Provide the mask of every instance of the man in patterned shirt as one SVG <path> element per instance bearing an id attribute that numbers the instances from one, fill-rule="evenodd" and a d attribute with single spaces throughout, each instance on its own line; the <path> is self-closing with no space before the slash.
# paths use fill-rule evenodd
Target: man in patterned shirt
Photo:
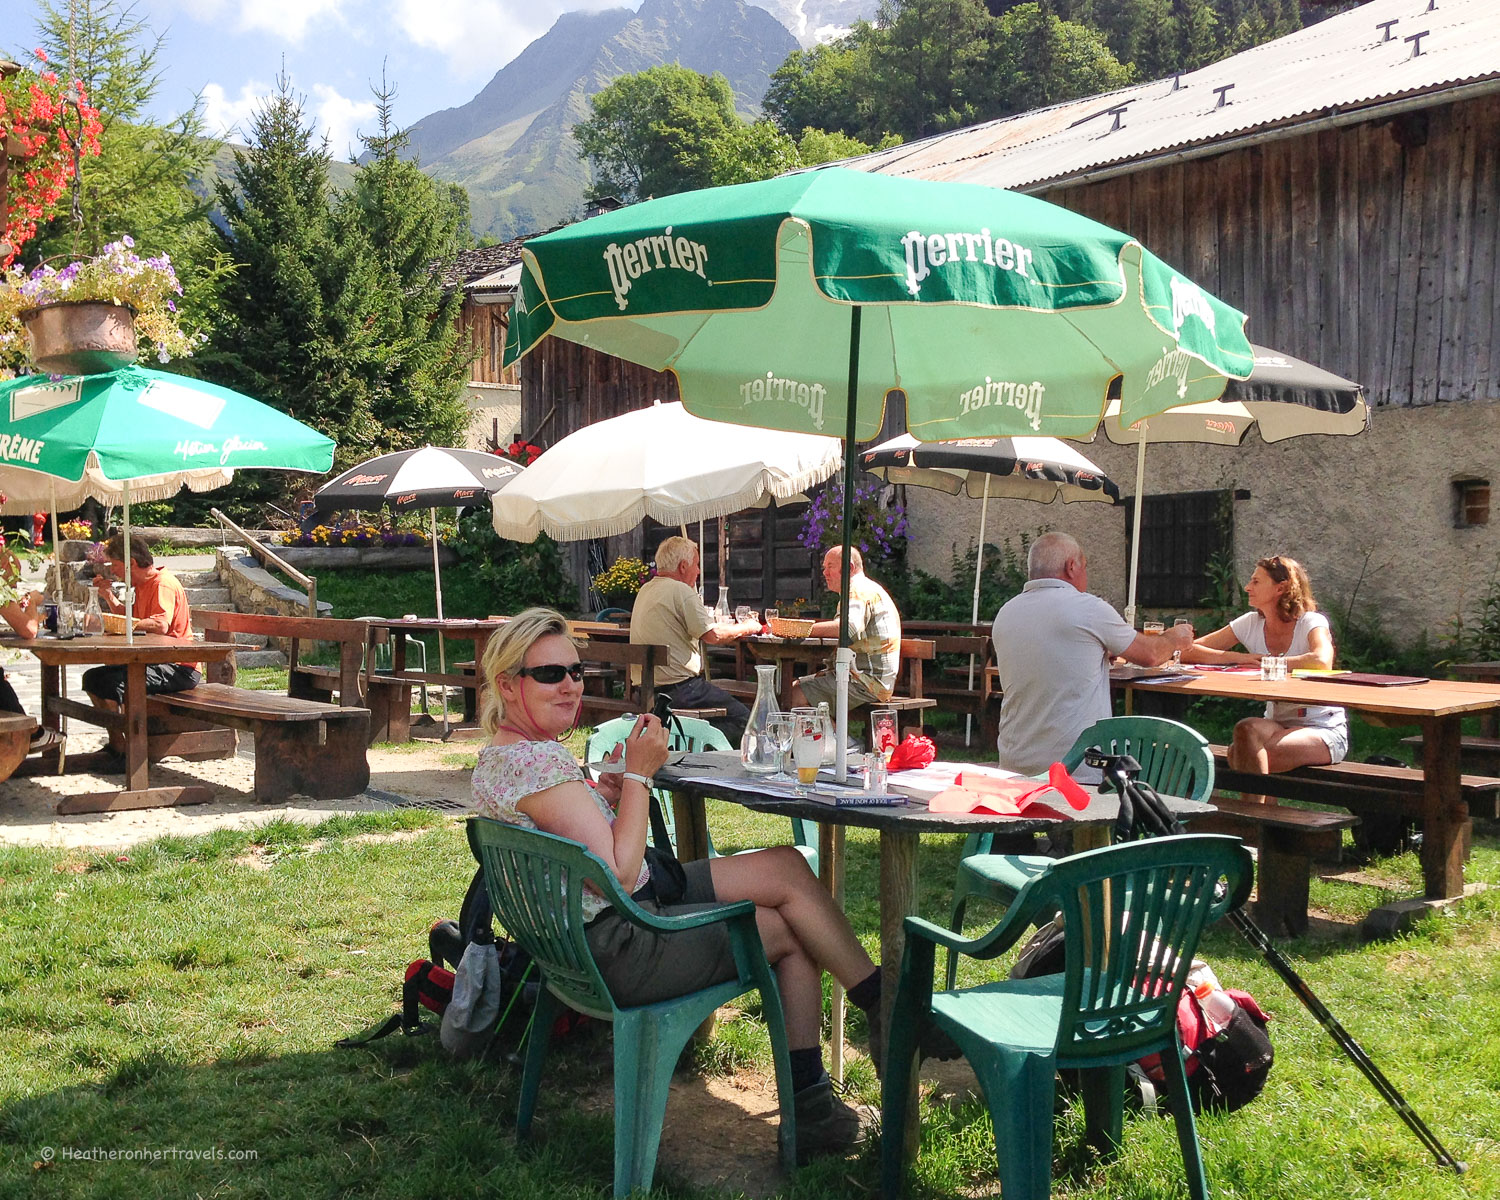
<path id="1" fill-rule="evenodd" d="M 849 683 L 849 708 L 883 704 L 890 700 L 900 661 L 901 628 L 899 614 L 887 591 L 864 573 L 861 551 L 851 548 L 848 612 L 850 636 L 854 657 Z M 827 700 L 832 711 L 836 697 L 836 682 L 833 670 L 825 670 L 797 680 L 792 691 L 794 705 L 814 705 Z M 841 585 L 842 547 L 833 547 L 824 556 L 822 570 L 826 587 L 837 592 Z M 808 635 L 812 637 L 839 637 L 839 618 L 817 622 Z"/>

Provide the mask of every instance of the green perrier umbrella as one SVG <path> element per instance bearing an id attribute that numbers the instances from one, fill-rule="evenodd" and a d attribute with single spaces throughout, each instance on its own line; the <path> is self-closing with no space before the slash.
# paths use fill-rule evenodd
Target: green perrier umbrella
<path id="1" fill-rule="evenodd" d="M 510 364 L 549 334 L 676 375 L 685 407 L 699 416 L 745 425 L 842 435 L 846 440 L 846 486 L 854 471 L 856 442 L 877 436 L 887 393 L 899 388 L 907 394 L 908 430 L 922 442 L 975 436 L 1088 435 L 1104 413 L 1111 380 L 1120 376 L 1121 419 L 1127 423 L 1220 396 L 1228 379 L 1249 376 L 1253 358 L 1242 328 L 1245 318 L 1166 265 L 1127 235 L 1049 203 L 1002 190 L 830 168 L 642 202 L 529 241 L 504 359 Z M 849 652 L 840 651 L 840 766 L 846 717 L 842 686 Z"/>
<path id="2" fill-rule="evenodd" d="M 149 478 L 155 495 L 179 476 L 183 482 L 202 481 L 206 472 L 254 468 L 271 468 L 322 473 L 331 469 L 334 442 L 307 425 L 239 392 L 184 376 L 131 366 L 103 374 L 65 377 L 27 376 L 0 383 L 0 466 L 20 468 L 28 475 L 76 485 L 87 478 L 120 484 L 128 538 L 130 481 Z"/>

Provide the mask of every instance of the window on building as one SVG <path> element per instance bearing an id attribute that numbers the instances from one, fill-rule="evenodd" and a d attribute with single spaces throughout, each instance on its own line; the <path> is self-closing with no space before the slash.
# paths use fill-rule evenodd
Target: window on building
<path id="1" fill-rule="evenodd" d="M 1214 587 L 1209 568 L 1215 557 L 1233 551 L 1232 496 L 1227 489 L 1144 497 L 1143 501 L 1140 570 L 1136 597 L 1138 605 L 1155 608 L 1189 608 L 1202 606 Z M 1127 553 L 1134 520 L 1134 501 L 1127 504 Z"/>
<path id="2" fill-rule="evenodd" d="M 1454 499 L 1454 524 L 1459 528 L 1489 524 L 1490 510 L 1490 480 L 1475 478 L 1462 478 L 1453 481 Z"/>

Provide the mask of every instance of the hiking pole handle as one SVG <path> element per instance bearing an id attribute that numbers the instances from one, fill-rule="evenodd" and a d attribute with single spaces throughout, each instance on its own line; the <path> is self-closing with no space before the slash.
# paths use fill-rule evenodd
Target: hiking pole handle
<path id="1" fill-rule="evenodd" d="M 1262 955 L 1268 964 L 1366 1077 L 1385 1101 L 1391 1106 L 1440 1165 L 1462 1175 L 1467 1169 L 1467 1164 L 1454 1158 L 1397 1089 L 1306 983 L 1260 928 L 1240 909 L 1233 909 L 1227 915 L 1229 921 Z"/>

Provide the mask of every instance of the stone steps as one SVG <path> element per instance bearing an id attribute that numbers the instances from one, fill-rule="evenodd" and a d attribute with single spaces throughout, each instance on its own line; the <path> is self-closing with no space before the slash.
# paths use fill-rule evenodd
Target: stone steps
<path id="1" fill-rule="evenodd" d="M 185 589 L 190 592 L 200 588 L 220 590 L 220 580 L 216 570 L 199 570 L 195 571 L 172 572 Z M 160 564 L 170 571 L 170 559 L 162 559 Z"/>
<path id="2" fill-rule="evenodd" d="M 227 587 L 215 586 L 185 586 L 184 590 L 187 596 L 190 608 L 202 607 L 207 608 L 222 605 L 227 606 L 231 599 L 230 591 Z"/>

